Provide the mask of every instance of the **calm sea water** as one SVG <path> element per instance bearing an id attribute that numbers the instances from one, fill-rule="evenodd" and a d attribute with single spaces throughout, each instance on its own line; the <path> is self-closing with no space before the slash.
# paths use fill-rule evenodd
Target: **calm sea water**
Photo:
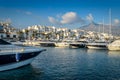
<path id="1" fill-rule="evenodd" d="M 0 80 L 120 80 L 120 52 L 118 51 L 97 50 L 83 49 L 75 49 L 63 48 L 45 47 L 47 50 L 39 55 L 30 65 L 16 69 L 10 71 L 0 72 Z"/>

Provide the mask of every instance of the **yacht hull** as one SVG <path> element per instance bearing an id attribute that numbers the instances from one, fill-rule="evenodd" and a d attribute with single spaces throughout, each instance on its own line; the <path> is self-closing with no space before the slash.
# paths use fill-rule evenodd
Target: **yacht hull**
<path id="1" fill-rule="evenodd" d="M 70 43 L 69 48 L 85 48 L 87 46 L 84 44 L 71 44 Z"/>
<path id="2" fill-rule="evenodd" d="M 0 66 L 0 71 L 10 70 L 13 69 L 17 68 L 30 64 L 33 60 L 35 58 L 30 58 L 32 59 L 28 59 L 24 61 L 12 63 L 10 64 Z"/>
<path id="3" fill-rule="evenodd" d="M 87 46 L 88 49 L 107 49 L 107 43 L 88 43 Z"/>
<path id="4" fill-rule="evenodd" d="M 55 43 L 55 46 L 58 47 L 69 47 L 69 44 L 68 43 L 64 43 L 60 42 L 62 43 Z"/>
<path id="5" fill-rule="evenodd" d="M 87 46 L 88 49 L 107 49 L 107 47 L 103 46 L 102 47 L 98 46 Z"/>
<path id="6" fill-rule="evenodd" d="M 120 50 L 120 46 L 108 46 L 108 49 L 111 50 Z"/>
<path id="7" fill-rule="evenodd" d="M 46 50 L 44 48 L 43 50 L 31 52 L 22 53 L 10 54 L 4 55 L 0 55 L 0 71 L 10 70 L 13 69 L 17 68 L 30 64 L 34 59 L 34 58 L 42 52 Z"/>
<path id="8" fill-rule="evenodd" d="M 116 40 L 111 43 L 107 45 L 109 51 L 110 50 L 116 51 L 114 50 L 119 51 L 120 51 L 120 40 Z"/>

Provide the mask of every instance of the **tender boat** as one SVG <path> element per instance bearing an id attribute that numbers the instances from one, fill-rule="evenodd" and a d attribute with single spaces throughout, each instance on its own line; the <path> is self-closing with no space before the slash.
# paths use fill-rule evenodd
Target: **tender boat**
<path id="1" fill-rule="evenodd" d="M 47 49 L 39 49 L 35 48 L 21 47 L 16 46 L 9 43 L 1 39 L 0 40 L 0 71 L 10 70 L 13 69 L 24 66 L 29 64 L 33 61 L 36 56 L 37 56 L 42 52 L 46 50 Z"/>
<path id="2" fill-rule="evenodd" d="M 111 43 L 107 45 L 108 49 L 111 50 L 120 50 L 120 40 L 116 40 Z"/>

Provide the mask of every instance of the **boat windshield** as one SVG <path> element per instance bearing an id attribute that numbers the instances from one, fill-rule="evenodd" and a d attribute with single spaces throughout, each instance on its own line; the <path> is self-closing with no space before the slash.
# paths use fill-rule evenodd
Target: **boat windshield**
<path id="1" fill-rule="evenodd" d="M 5 41 L 1 39 L 0 40 L 0 45 L 7 45 L 11 43 Z"/>

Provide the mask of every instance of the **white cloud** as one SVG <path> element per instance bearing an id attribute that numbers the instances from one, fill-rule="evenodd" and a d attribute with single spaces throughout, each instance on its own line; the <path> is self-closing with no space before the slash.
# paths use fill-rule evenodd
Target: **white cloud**
<path id="1" fill-rule="evenodd" d="M 114 24 L 116 25 L 120 24 L 120 20 L 118 19 L 114 19 Z"/>
<path id="2" fill-rule="evenodd" d="M 52 17 L 48 17 L 49 21 L 54 24 L 61 24 L 59 21 Z"/>
<path id="3" fill-rule="evenodd" d="M 86 15 L 86 19 L 90 22 L 92 22 L 94 19 L 91 13 L 90 14 L 89 13 L 87 17 Z"/>
<path id="4" fill-rule="evenodd" d="M 65 14 L 62 16 L 62 18 L 61 23 L 64 24 L 72 24 L 80 22 L 84 22 L 83 21 L 77 14 L 78 13 L 73 12 L 69 12 Z"/>
<path id="5" fill-rule="evenodd" d="M 52 17 L 48 17 L 49 21 L 52 23 L 57 24 L 55 23 L 60 24 L 69 24 L 82 23 L 80 24 L 84 23 L 84 20 L 81 19 L 77 14 L 78 13 L 72 12 L 68 12 L 64 14 L 64 15 L 57 17 L 62 19 L 59 21 Z"/>
<path id="6" fill-rule="evenodd" d="M 29 15 L 33 14 L 31 12 L 27 11 L 26 10 L 25 14 Z"/>

